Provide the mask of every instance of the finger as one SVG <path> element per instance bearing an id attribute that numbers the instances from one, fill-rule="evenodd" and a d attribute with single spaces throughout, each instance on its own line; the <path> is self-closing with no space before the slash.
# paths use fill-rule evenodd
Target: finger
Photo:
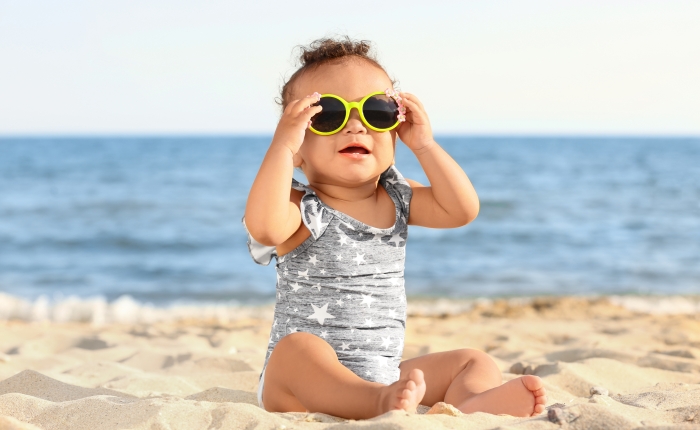
<path id="1" fill-rule="evenodd" d="M 312 117 L 318 113 L 322 111 L 322 106 L 318 105 L 320 106 L 312 106 L 308 108 L 300 113 L 300 118 L 302 118 L 308 121 Z"/>
<path id="2" fill-rule="evenodd" d="M 417 119 L 419 123 L 427 122 L 427 115 L 422 107 L 420 106 L 414 101 L 410 99 L 403 99 L 404 104 L 407 108 L 407 115 L 410 115 L 410 117 L 415 123 Z"/>
<path id="3" fill-rule="evenodd" d="M 291 113 L 298 114 L 308 108 L 312 105 L 318 102 L 320 98 L 318 93 L 314 93 L 303 98 L 298 101 L 298 102 L 292 110 Z"/>
<path id="4" fill-rule="evenodd" d="M 411 125 L 409 121 L 404 121 L 406 122 L 402 122 L 400 126 L 395 129 L 396 130 L 398 135 L 402 142 L 406 143 L 406 141 L 410 141 L 411 129 Z"/>
<path id="5" fill-rule="evenodd" d="M 421 101 L 414 95 L 410 93 L 403 93 L 403 92 L 399 94 L 404 100 L 413 102 L 415 104 L 419 107 L 424 110 L 425 109 Z"/>
<path id="6" fill-rule="evenodd" d="M 416 100 L 408 97 L 402 97 L 402 101 L 401 99 L 402 104 L 410 110 L 422 110 L 422 107 L 418 104 Z"/>
<path id="7" fill-rule="evenodd" d="M 308 129 L 312 125 L 311 118 L 322 110 L 322 108 L 319 104 L 319 106 L 313 106 L 301 112 L 298 117 L 297 120 L 305 124 L 305 128 Z"/>
<path id="8" fill-rule="evenodd" d="M 288 103 L 284 110 L 284 114 L 290 114 L 294 107 L 299 101 L 298 99 L 296 100 L 294 100 Z"/>

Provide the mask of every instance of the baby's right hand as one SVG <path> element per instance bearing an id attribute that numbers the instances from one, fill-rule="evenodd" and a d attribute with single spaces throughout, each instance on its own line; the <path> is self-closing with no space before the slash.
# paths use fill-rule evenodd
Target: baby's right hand
<path id="1" fill-rule="evenodd" d="M 320 100 L 320 93 L 314 93 L 303 98 L 290 102 L 284 110 L 283 114 L 279 122 L 273 138 L 273 144 L 280 144 L 288 147 L 293 154 L 297 153 L 303 142 L 306 130 L 311 124 L 310 119 L 322 110 L 322 106 L 311 106 Z"/>

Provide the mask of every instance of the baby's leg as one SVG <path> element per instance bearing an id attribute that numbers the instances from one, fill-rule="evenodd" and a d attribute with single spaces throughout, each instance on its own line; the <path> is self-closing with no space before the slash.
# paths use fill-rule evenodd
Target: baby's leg
<path id="1" fill-rule="evenodd" d="M 505 414 L 517 416 L 533 416 L 543 411 L 546 400 L 545 390 L 539 377 L 531 375 L 520 377 L 502 384 L 501 372 L 491 357 L 483 351 L 471 349 L 463 349 L 431 354 L 404 361 L 400 366 L 402 375 L 418 367 L 424 371 L 427 388 L 422 404 L 429 406 L 441 401 L 452 404 L 465 413 L 481 411 L 493 414 Z"/>
<path id="2" fill-rule="evenodd" d="M 390 410 L 402 409 L 414 413 L 425 392 L 425 385 L 422 372 L 417 369 L 403 373 L 399 381 L 389 386 L 364 380 L 356 375 L 338 361 L 336 354 L 330 345 L 322 339 L 312 334 L 299 332 L 288 335 L 281 339 L 275 347 L 265 369 L 263 392 L 263 404 L 268 412 L 285 412 L 302 411 L 321 412 L 340 417 L 356 419 L 369 418 L 380 415 Z"/>

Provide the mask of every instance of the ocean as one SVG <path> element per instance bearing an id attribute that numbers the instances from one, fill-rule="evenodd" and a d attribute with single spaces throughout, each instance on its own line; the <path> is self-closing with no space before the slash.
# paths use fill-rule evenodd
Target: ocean
<path id="1" fill-rule="evenodd" d="M 273 300 L 275 284 L 274 266 L 257 266 L 248 255 L 245 234 L 241 224 L 247 193 L 270 141 L 270 137 L 160 137 L 0 138 L 0 293 L 32 302 L 97 298 L 108 303 L 125 296 L 138 303 L 161 307 L 176 304 L 267 303 Z M 408 297 L 485 298 L 542 295 L 639 294 L 699 294 L 700 290 L 700 138 L 474 137 L 449 136 L 436 139 L 466 171 L 480 196 L 481 210 L 476 220 L 462 228 L 443 230 L 410 227 L 405 276 Z M 405 177 L 428 183 L 416 159 L 402 143 L 398 145 L 396 164 Z"/>

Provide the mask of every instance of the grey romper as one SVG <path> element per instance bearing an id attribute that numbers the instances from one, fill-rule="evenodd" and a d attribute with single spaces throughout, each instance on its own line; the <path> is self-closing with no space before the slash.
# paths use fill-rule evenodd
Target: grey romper
<path id="1" fill-rule="evenodd" d="M 256 263 L 266 265 L 276 256 L 277 283 L 274 316 L 258 397 L 262 407 L 261 397 L 265 366 L 277 342 L 287 334 L 298 332 L 311 333 L 325 340 L 335 351 L 341 363 L 363 379 L 390 385 L 399 379 L 399 365 L 403 350 L 406 312 L 406 303 L 403 277 L 409 208 L 412 191 L 410 186 L 393 165 L 380 175 L 379 184 L 385 188 L 395 205 L 395 224 L 386 230 L 369 226 L 324 204 L 311 188 L 292 179 L 292 188 L 305 192 L 300 203 L 302 221 L 312 235 L 300 245 L 282 257 L 277 257 L 275 249 L 258 243 L 248 234 L 248 248 Z"/>

